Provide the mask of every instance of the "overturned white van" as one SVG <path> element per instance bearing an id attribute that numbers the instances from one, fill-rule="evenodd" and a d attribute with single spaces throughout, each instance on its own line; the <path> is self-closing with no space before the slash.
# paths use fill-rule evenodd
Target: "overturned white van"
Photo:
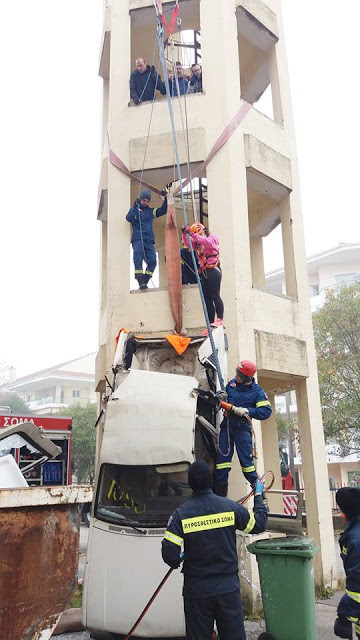
<path id="1" fill-rule="evenodd" d="M 90 526 L 83 599 L 83 622 L 94 638 L 120 638 L 128 633 L 168 569 L 161 559 L 161 543 L 170 514 L 192 493 L 186 481 L 188 467 L 196 459 L 204 459 L 214 466 L 219 415 L 215 408 L 194 390 L 199 389 L 216 393 L 220 388 L 209 338 L 200 336 L 181 339 L 175 350 L 170 336 L 161 338 L 145 338 L 122 332 L 118 343 L 113 369 L 113 390 L 108 400 L 95 489 L 95 496 Z M 135 632 L 134 638 L 184 638 L 185 632 L 182 598 L 182 577 L 180 571 L 174 571 Z M 219 326 L 212 333 L 223 378 L 227 380 L 226 339 L 223 328 Z"/>

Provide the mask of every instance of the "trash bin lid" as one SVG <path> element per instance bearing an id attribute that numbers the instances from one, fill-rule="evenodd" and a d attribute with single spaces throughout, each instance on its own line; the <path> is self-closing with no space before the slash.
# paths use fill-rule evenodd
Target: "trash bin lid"
<path id="1" fill-rule="evenodd" d="M 261 540 L 255 542 L 256 548 L 271 550 L 282 549 L 295 549 L 304 550 L 312 547 L 313 539 L 311 538 L 295 536 L 287 536 L 283 537 Z"/>
<path id="2" fill-rule="evenodd" d="M 313 538 L 288 536 L 286 537 L 282 537 L 257 541 L 247 546 L 248 551 L 256 555 L 291 555 L 305 557 L 309 558 L 314 556 L 320 548 L 317 546 L 313 546 Z"/>

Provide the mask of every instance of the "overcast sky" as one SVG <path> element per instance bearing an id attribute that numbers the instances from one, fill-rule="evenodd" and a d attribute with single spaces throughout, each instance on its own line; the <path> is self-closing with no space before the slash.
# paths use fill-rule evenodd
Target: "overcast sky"
<path id="1" fill-rule="evenodd" d="M 0 328 L 0 359 L 15 366 L 20 376 L 97 350 L 98 322 L 98 282 L 99 230 L 96 215 L 100 144 L 101 82 L 97 75 L 102 19 L 102 0 L 19 0 L 2 2 L 0 6 L 0 50 L 2 97 L 0 108 L 2 203 L 0 221 L 1 315 Z M 342 0 L 341 7 L 326 0 L 282 0 L 299 160 L 307 255 L 315 253 L 340 243 L 360 240 L 360 221 L 358 199 L 360 134 L 358 101 L 355 96 L 358 86 L 358 26 L 360 22 L 360 0 Z"/>

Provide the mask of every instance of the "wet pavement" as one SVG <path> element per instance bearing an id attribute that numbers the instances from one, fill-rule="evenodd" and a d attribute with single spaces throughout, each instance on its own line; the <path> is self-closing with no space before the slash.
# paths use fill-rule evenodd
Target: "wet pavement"
<path id="1" fill-rule="evenodd" d="M 331 640 L 335 637 L 333 633 L 333 627 L 336 616 L 336 611 L 337 605 L 344 592 L 338 591 L 329 599 L 317 601 L 316 606 L 317 634 L 317 640 Z M 88 534 L 88 528 L 82 523 L 80 530 L 79 561 L 79 578 L 83 578 L 86 554 L 86 549 Z M 258 640 L 258 636 L 266 630 L 264 619 L 253 621 L 245 621 L 247 640 Z M 86 631 L 79 632 L 65 633 L 54 637 L 55 639 L 66 640 L 90 640 L 90 634 Z M 335 534 L 335 540 L 334 540 L 336 551 L 339 575 L 344 575 L 342 564 L 340 557 L 338 541 L 338 534 Z M 291 620 L 289 620 L 289 640 L 291 640 Z"/>
<path id="2" fill-rule="evenodd" d="M 330 640 L 335 639 L 333 632 L 333 627 L 336 616 L 336 608 L 343 592 L 338 592 L 329 599 L 318 601 L 316 605 L 317 635 L 317 640 Z M 258 640 L 259 635 L 266 630 L 264 620 L 258 621 L 245 621 L 247 640 Z M 85 632 L 67 633 L 55 637 L 63 640 L 90 640 L 90 636 L 88 632 L 84 631 Z M 289 618 L 289 636 L 288 640 L 291 640 L 291 621 Z"/>

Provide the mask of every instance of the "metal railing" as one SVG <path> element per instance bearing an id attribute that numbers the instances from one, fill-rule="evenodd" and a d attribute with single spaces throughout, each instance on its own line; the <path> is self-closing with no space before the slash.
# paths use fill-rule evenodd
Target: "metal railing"
<path id="1" fill-rule="evenodd" d="M 329 489 L 331 502 L 331 509 L 334 514 L 339 514 L 340 510 L 336 502 L 336 492 L 341 488 L 351 486 L 356 486 L 360 489 L 360 486 L 349 483 L 333 483 Z M 305 491 L 303 486 L 298 489 L 304 497 L 304 511 L 306 511 Z"/>

